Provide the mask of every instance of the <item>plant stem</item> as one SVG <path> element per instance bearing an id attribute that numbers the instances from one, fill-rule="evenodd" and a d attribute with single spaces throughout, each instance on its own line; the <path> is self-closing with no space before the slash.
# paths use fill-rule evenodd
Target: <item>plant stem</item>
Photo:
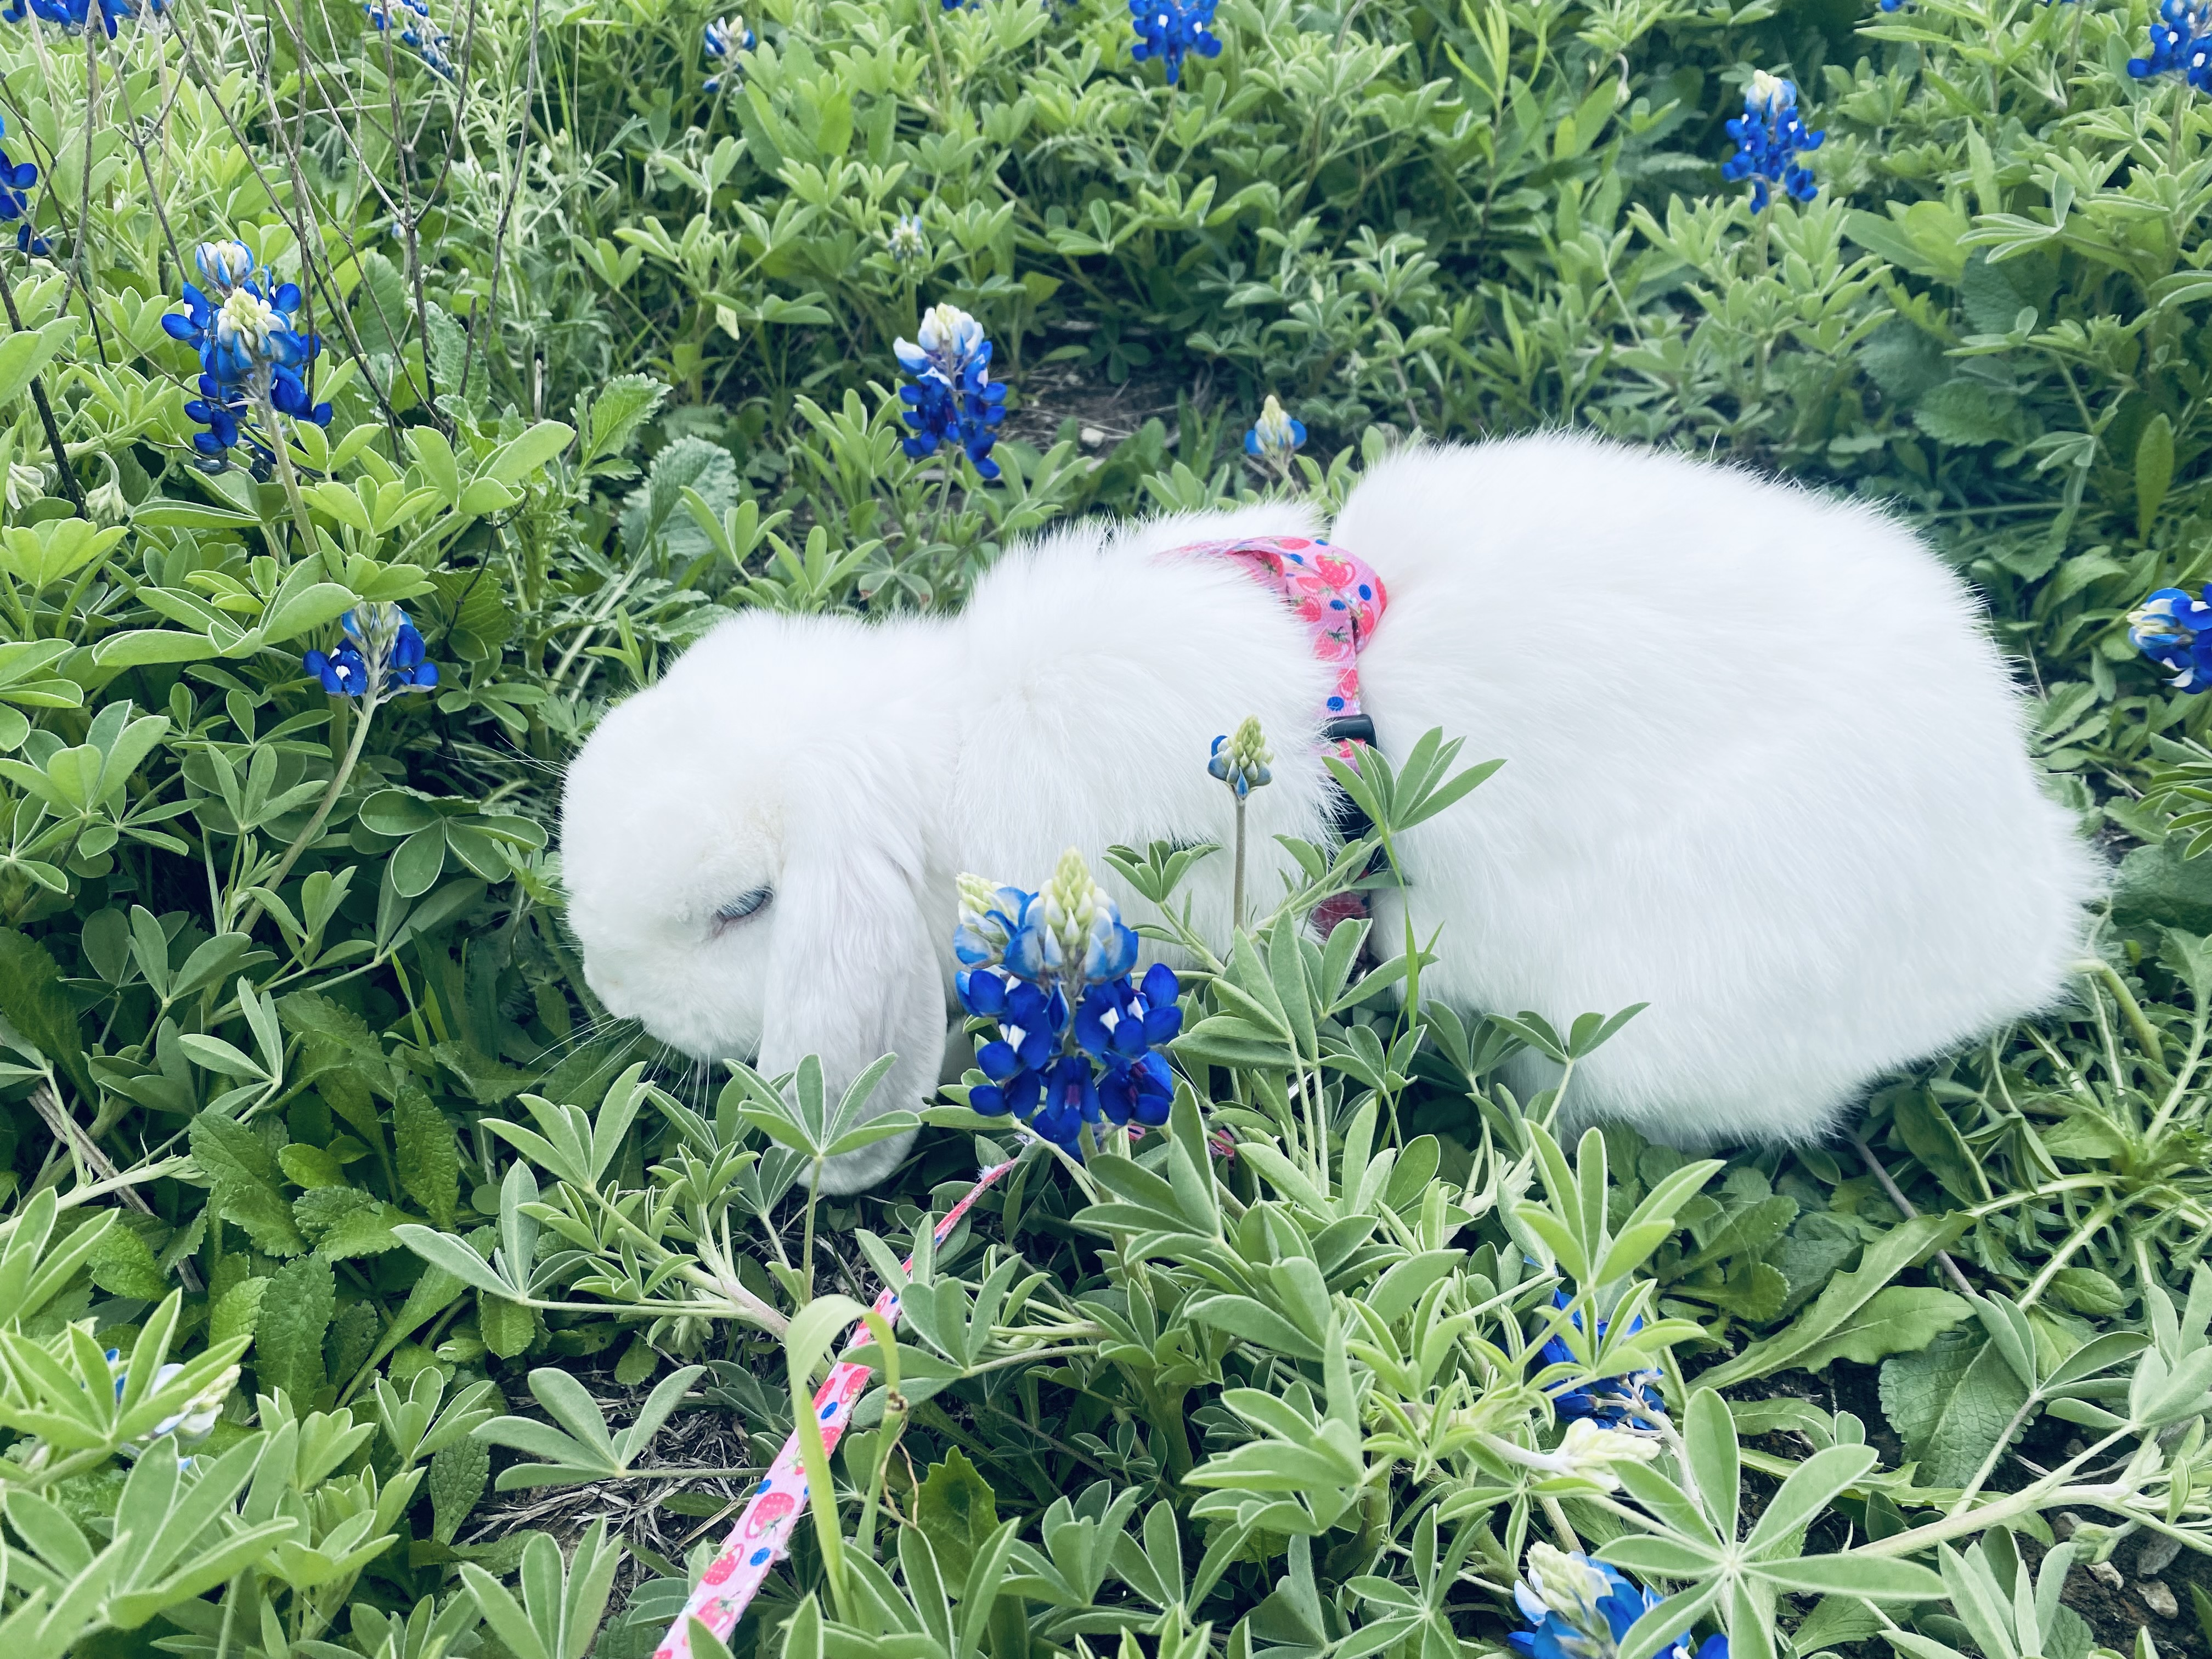
<path id="1" fill-rule="evenodd" d="M 40 376 L 33 374 L 29 380 L 29 390 L 58 469 L 60 487 L 81 516 L 88 515 L 87 501 L 72 470 L 60 428 Z M 18 333 L 27 331 L 5 272 L 4 260 L 0 260 L 0 305 L 3 305 L 11 330 Z"/>
<path id="2" fill-rule="evenodd" d="M 2059 1502 L 2072 1495 L 2062 1492 L 2063 1482 L 2073 1473 L 2119 1440 L 2137 1431 L 2133 1425 L 2124 1425 L 2052 1473 L 2016 1492 L 2005 1494 L 1989 1505 L 1869 1542 L 1844 1553 L 1848 1556 L 1892 1558 L 1911 1555 L 1967 1533 L 1980 1532 L 2014 1516 L 2045 1508 L 2044 1499 L 2057 1493 Z M 2081 1501 L 2094 1501 L 2091 1494 L 2101 1488 L 2092 1488 L 2081 1494 Z"/>
<path id="3" fill-rule="evenodd" d="M 2033 1304 L 2074 1253 L 2118 1212 L 2118 1200 L 2108 1198 L 2101 1201 L 2084 1222 L 2046 1261 L 2021 1297 L 2018 1306 L 2025 1309 Z"/>
<path id="4" fill-rule="evenodd" d="M 1231 915 L 1232 938 L 1243 928 L 1247 838 L 1246 818 L 1247 800 L 1240 793 L 1235 799 L 1235 827 Z"/>
<path id="5" fill-rule="evenodd" d="M 1990 1477 L 2006 1449 L 2030 1417 L 2045 1402 L 2039 1391 L 2033 1391 L 2007 1425 L 1958 1499 L 1946 1512 L 1947 1518 L 1964 1513 Z"/>
<path id="6" fill-rule="evenodd" d="M 1905 1220 L 1916 1219 L 1918 1212 L 1898 1187 L 1863 1134 L 1854 1134 L 1853 1141 L 1866 1164 L 1893 1204 Z M 1978 1294 L 1954 1259 L 1947 1251 L 1938 1250 L 1936 1255 L 1960 1292 L 1972 1300 Z"/>
<path id="7" fill-rule="evenodd" d="M 342 762 L 306 828 L 288 850 L 273 873 L 261 884 L 274 894 L 299 858 L 316 841 L 357 764 L 379 701 L 379 688 L 373 686 L 363 695 L 360 714 Z M 248 908 L 235 931 L 249 933 L 262 914 L 263 907 L 258 899 Z"/>
<path id="8" fill-rule="evenodd" d="M 2148 1058 L 2162 1071 L 2164 1067 L 2162 1039 L 2115 969 L 2102 959 L 2090 959 L 2077 964 L 2077 971 L 2101 979 L 2113 996 Z"/>
<path id="9" fill-rule="evenodd" d="M 819 1202 L 819 1180 L 826 1160 L 818 1154 L 814 1162 L 805 1209 L 802 1255 L 799 1270 L 804 1292 L 801 1305 L 814 1299 L 814 1281 L 812 1261 L 817 1209 Z"/>
<path id="10" fill-rule="evenodd" d="M 319 551 L 319 539 L 313 526 L 289 454 L 289 447 L 278 421 L 270 389 L 264 383 L 258 393 L 259 412 L 275 457 L 275 463 L 296 527 L 303 539 L 305 555 L 313 555 Z"/>

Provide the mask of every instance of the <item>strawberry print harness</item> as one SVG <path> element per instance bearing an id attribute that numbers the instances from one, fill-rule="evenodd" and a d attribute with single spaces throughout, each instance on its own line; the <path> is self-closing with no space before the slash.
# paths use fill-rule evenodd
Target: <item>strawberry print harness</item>
<path id="1" fill-rule="evenodd" d="M 1387 591 L 1382 579 L 1367 562 L 1327 542 L 1297 537 L 1267 537 L 1200 542 L 1174 549 L 1170 556 L 1222 557 L 1235 561 L 1261 585 L 1281 597 L 1307 629 L 1315 655 L 1333 670 L 1335 678 L 1323 710 L 1323 734 L 1336 744 L 1335 752 L 1349 762 L 1354 757 L 1354 745 L 1374 744 L 1373 726 L 1361 707 L 1358 659 L 1387 608 Z"/>

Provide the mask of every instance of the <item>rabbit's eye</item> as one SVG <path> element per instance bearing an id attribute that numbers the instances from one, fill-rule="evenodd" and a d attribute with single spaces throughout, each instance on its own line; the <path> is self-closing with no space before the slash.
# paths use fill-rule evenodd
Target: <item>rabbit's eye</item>
<path id="1" fill-rule="evenodd" d="M 718 933 L 729 926 L 755 914 L 768 905 L 774 896 L 773 888 L 763 886 L 746 892 L 730 902 L 720 907 L 714 912 L 715 930 Z"/>

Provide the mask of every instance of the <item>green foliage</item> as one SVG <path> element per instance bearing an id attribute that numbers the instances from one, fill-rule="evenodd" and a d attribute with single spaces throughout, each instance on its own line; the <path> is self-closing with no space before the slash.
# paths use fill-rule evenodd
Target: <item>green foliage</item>
<path id="1" fill-rule="evenodd" d="M 1396 0 L 1370 7 L 1231 0 L 1176 90 L 1132 64 L 1120 5 L 772 0 L 716 94 L 702 86 L 700 9 L 431 3 L 459 71 L 447 82 L 363 17 L 257 1 L 92 41 L 0 23 L 0 102 L 49 254 L 7 248 L 0 410 L 0 1627 L 28 1659 L 125 1645 L 301 1659 L 644 1659 L 750 1474 L 791 1426 L 866 1294 L 915 1248 L 902 1326 L 865 1325 L 855 1356 L 880 1372 L 836 1461 L 807 1445 L 815 1516 L 734 1648 L 854 1655 L 1409 1655 L 1487 1650 L 1534 1538 L 1583 1542 L 1669 1597 L 1626 1648 L 1724 1629 L 1744 1659 L 1879 1637 L 1922 1659 L 2087 1653 L 2063 1572 L 2136 1529 L 2212 1551 L 2207 1059 L 2212 1010 L 2212 702 L 2170 694 L 2127 643 L 2124 612 L 2150 586 L 2212 578 L 2211 104 L 2126 73 L 2147 6 L 1928 0 L 1893 13 L 1674 0 Z M 1176 885 L 1216 848 L 1115 848 L 1113 866 L 1194 965 L 1172 1122 L 1068 1170 L 1032 1151 L 938 1250 L 927 1225 L 999 1146 L 954 1104 L 888 1194 L 817 1199 L 821 1162 L 912 1126 L 797 1075 L 682 1079 L 594 1004 L 564 928 L 553 830 L 559 765 L 604 711 L 731 612 L 946 609 L 1009 541 L 1070 514 L 1197 510 L 1285 488 L 1328 507 L 1396 440 L 1550 422 L 1739 459 L 1904 512 L 1978 586 L 2028 684 L 2038 755 L 2087 829 L 2125 848 L 2076 1004 L 1878 1092 L 1857 1146 L 1695 1161 L 1619 1130 L 1557 1140 L 1576 1066 L 1638 1010 L 1454 1012 L 1423 997 L 1419 975 L 1450 939 L 1363 972 L 1363 924 L 1308 925 L 1398 835 L 1482 784 L 1449 732 L 1337 775 L 1379 828 L 1348 848 L 1294 846 L 1304 878 L 1218 958 L 1179 921 Z M 196 362 L 161 326 L 200 240 L 237 236 L 307 292 L 331 422 L 217 468 L 191 448 Z M 993 486 L 963 461 L 905 459 L 891 343 L 940 300 L 982 319 L 1014 397 Z M 1717 177 L 1722 122 L 1753 67 L 1791 73 L 1818 127 L 1818 198 L 1756 214 Z M 363 603 L 405 605 L 442 672 L 436 690 L 368 703 L 328 696 L 300 662 Z M 1641 1451 L 1565 1439 L 1554 1390 L 1642 1375 L 1668 1413 Z M 702 1517 L 684 1562 L 566 1519 L 599 1486 Z M 1870 1365 L 1904 1463 L 1881 1468 L 1862 1422 L 1790 1390 Z M 1311 434 L 1285 466 L 1247 459 L 1240 439 L 1269 392 Z M 682 1461 L 701 1410 L 745 1431 L 741 1468 Z M 2030 1573 L 2012 1539 L 2064 1512 L 2100 1516 Z M 1497 1073 L 1525 1047 L 1564 1074 L 1525 1102 Z M 653 1577 L 615 1591 L 624 1541 Z"/>

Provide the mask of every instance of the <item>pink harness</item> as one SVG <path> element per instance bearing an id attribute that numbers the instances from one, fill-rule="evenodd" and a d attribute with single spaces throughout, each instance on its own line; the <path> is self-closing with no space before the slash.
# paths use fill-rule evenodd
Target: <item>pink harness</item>
<path id="1" fill-rule="evenodd" d="M 1236 561 L 1261 584 L 1281 597 L 1307 627 L 1315 655 L 1336 673 L 1333 690 L 1326 700 L 1322 720 L 1329 729 L 1364 722 L 1357 660 L 1386 610 L 1387 592 L 1381 577 L 1364 562 L 1325 542 L 1293 536 L 1204 541 L 1173 550 L 1174 554 L 1225 557 Z M 1340 757 L 1351 760 L 1356 742 L 1371 741 L 1371 736 L 1355 737 L 1331 729 Z"/>

